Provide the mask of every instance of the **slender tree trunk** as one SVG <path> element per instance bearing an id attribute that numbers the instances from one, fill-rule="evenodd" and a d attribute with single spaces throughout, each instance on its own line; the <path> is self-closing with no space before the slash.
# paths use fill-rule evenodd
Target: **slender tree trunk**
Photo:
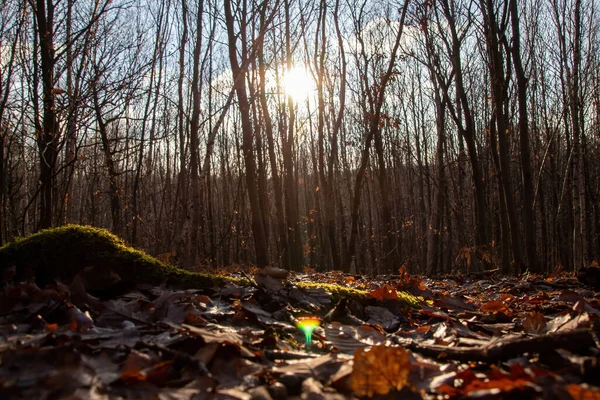
<path id="1" fill-rule="evenodd" d="M 243 138 L 242 145 L 245 164 L 246 181 L 251 212 L 252 228 L 255 246 L 257 267 L 261 268 L 269 265 L 269 257 L 264 225 L 261 215 L 257 189 L 256 174 L 256 165 L 253 150 L 253 129 L 250 117 L 250 106 L 247 94 L 245 82 L 246 69 L 240 67 L 238 60 L 237 49 L 237 39 L 234 30 L 234 20 L 231 8 L 231 0 L 224 0 L 225 19 L 227 28 L 229 57 L 232 70 L 235 90 L 237 95 L 242 123 L 242 134 Z M 245 26 L 244 22 L 241 26 Z"/>
<path id="2" fill-rule="evenodd" d="M 434 99 L 436 106 L 436 129 L 438 138 L 436 152 L 436 166 L 437 171 L 435 179 L 435 193 L 430 214 L 429 224 L 427 232 L 427 252 L 426 263 L 428 274 L 440 273 L 442 269 L 442 265 L 441 255 L 439 251 L 440 243 L 440 238 L 442 234 L 442 222 L 443 218 L 445 177 L 444 156 L 444 151 L 446 139 L 445 128 L 445 104 L 442 100 L 438 90 L 436 90 Z"/>
<path id="3" fill-rule="evenodd" d="M 96 121 L 101 138 L 104 158 L 109 178 L 109 193 L 111 213 L 113 233 L 119 236 L 122 234 L 121 213 L 120 188 L 118 182 L 118 178 L 119 174 L 115 166 L 108 136 L 107 125 L 103 117 L 96 86 L 96 82 L 94 82 L 94 86 L 92 92 Z"/>
<path id="4" fill-rule="evenodd" d="M 41 61 L 43 111 L 42 130 L 37 133 L 37 138 L 40 166 L 40 213 L 38 229 L 51 228 L 54 206 L 53 194 L 56 179 L 55 174 L 58 155 L 58 143 L 60 139 L 60 130 L 56 112 L 54 81 L 55 68 L 54 29 L 54 5 L 53 1 L 36 0 L 34 11 L 37 23 Z"/>
<path id="5" fill-rule="evenodd" d="M 179 76 L 177 85 L 178 91 L 178 118 L 179 172 L 177 182 L 175 206 L 173 210 L 173 223 L 174 231 L 173 233 L 176 238 L 176 254 L 183 255 L 186 253 L 186 236 L 183 229 L 186 225 L 188 205 L 187 153 L 187 128 L 188 124 L 185 115 L 184 90 L 186 50 L 188 38 L 188 19 L 187 0 L 181 0 L 181 4 L 182 12 L 181 16 L 182 22 L 182 33 L 181 40 L 179 44 Z M 184 255 L 181 260 L 185 266 L 187 262 Z"/>
<path id="6" fill-rule="evenodd" d="M 484 29 L 489 59 L 488 63 L 491 83 L 491 92 L 495 117 L 498 145 L 500 168 L 498 172 L 504 199 L 504 206 L 508 217 L 509 231 L 507 236 L 502 240 L 510 240 L 512 255 L 512 261 L 517 272 L 521 271 L 522 265 L 519 222 L 513 195 L 512 181 L 510 171 L 509 143 L 508 138 L 512 133 L 508 124 L 507 99 L 504 62 L 502 54 L 502 45 L 499 38 L 505 34 L 500 32 L 493 2 L 492 0 L 482 0 L 481 5 L 484 15 Z"/>
<path id="7" fill-rule="evenodd" d="M 294 164 L 296 160 L 295 141 L 296 119 L 294 99 L 288 93 L 287 100 L 288 117 L 287 124 L 287 132 L 282 132 L 282 135 L 285 139 L 283 143 L 283 158 L 285 174 L 285 200 L 287 223 L 287 228 L 289 233 L 288 240 L 291 264 L 290 266 L 292 270 L 301 271 L 303 263 L 302 240 L 302 229 L 300 223 L 298 205 L 298 186 L 295 174 Z M 284 0 L 285 17 L 286 55 L 288 68 L 292 68 L 292 59 L 290 29 L 291 22 L 289 13 L 290 11 L 289 0 Z"/>
<path id="8" fill-rule="evenodd" d="M 525 235 L 525 243 L 527 259 L 527 265 L 530 271 L 535 272 L 540 272 L 541 266 L 537 260 L 536 251 L 536 243 L 533 206 L 534 202 L 534 188 L 529 139 L 529 119 L 527 107 L 527 94 L 528 80 L 525 74 L 521 58 L 520 33 L 520 27 L 517 0 L 510 0 L 509 6 L 510 12 L 512 31 L 512 57 L 517 83 L 517 94 L 519 118 L 519 135 L 521 170 L 521 180 L 523 188 L 523 197 L 522 212 Z"/>
<path id="9" fill-rule="evenodd" d="M 573 20 L 574 27 L 573 38 L 572 72 L 567 75 L 567 81 L 570 113 L 573 135 L 573 196 L 574 214 L 573 257 L 575 270 L 589 266 L 589 257 L 587 247 L 587 217 L 584 161 L 583 132 L 582 108 L 580 88 L 582 53 L 581 44 L 582 40 L 581 19 L 581 0 L 575 0 Z"/>
<path id="10" fill-rule="evenodd" d="M 374 92 L 371 101 L 371 112 L 366 122 L 367 127 L 364 147 L 362 152 L 358 169 L 356 174 L 351 206 L 351 228 L 349 241 L 344 263 L 344 270 L 348 271 L 352 264 L 356 253 L 356 244 L 358 233 L 359 214 L 361 199 L 362 185 L 369 158 L 369 153 L 372 141 L 380 128 L 380 123 L 381 111 L 385 97 L 385 90 L 394 70 L 397 52 L 400 44 L 404 26 L 404 22 L 409 2 L 409 0 L 406 0 L 402 9 L 398 31 L 392 51 L 389 57 L 389 61 L 387 69 L 381 76 L 381 81 L 376 83 L 377 88 Z M 367 88 L 368 92 L 372 89 Z"/>
<path id="11" fill-rule="evenodd" d="M 259 98 L 263 117 L 268 150 L 275 203 L 277 223 L 276 235 L 277 239 L 279 252 L 284 256 L 282 262 L 283 267 L 287 269 L 291 268 L 288 255 L 288 246 L 287 231 L 285 223 L 285 213 L 281 183 L 279 171 L 277 164 L 273 134 L 273 124 L 266 94 L 266 86 L 267 82 L 266 75 L 266 71 L 267 67 L 264 58 L 264 47 L 260 41 L 257 51 L 259 70 Z M 261 26 L 265 26 L 266 20 L 266 8 L 262 8 L 260 16 L 260 22 Z"/>
<path id="12" fill-rule="evenodd" d="M 194 265 L 198 258 L 199 242 L 199 232 L 202 216 L 200 171 L 199 152 L 199 142 L 201 95 L 201 54 L 203 34 L 203 24 L 204 2 L 201 0 L 198 4 L 196 27 L 196 35 L 193 54 L 193 66 L 191 86 L 192 98 L 192 111 L 190 125 L 190 167 L 191 189 L 191 200 L 190 217 L 191 221 L 190 236 L 188 244 L 188 248 L 187 265 Z"/>
<path id="13" fill-rule="evenodd" d="M 478 154 L 475 138 L 475 125 L 464 81 L 463 70 L 461 58 L 461 40 L 458 33 L 455 21 L 455 10 L 449 5 L 448 0 L 442 0 L 443 9 L 451 34 L 451 58 L 454 69 L 458 102 L 456 109 L 462 111 L 462 116 L 455 111 L 451 114 L 459 129 L 459 131 L 466 144 L 471 169 L 474 192 L 474 208 L 476 227 L 475 243 L 477 247 L 484 248 L 489 245 L 489 225 L 486 213 L 487 205 L 485 191 L 485 182 L 481 163 Z M 443 96 L 448 97 L 447 91 Z M 450 106 L 453 104 L 448 102 Z"/>

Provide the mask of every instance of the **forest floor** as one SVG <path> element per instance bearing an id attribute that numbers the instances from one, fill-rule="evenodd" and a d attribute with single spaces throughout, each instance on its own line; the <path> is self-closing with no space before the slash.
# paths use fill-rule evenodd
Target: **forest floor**
<path id="1" fill-rule="evenodd" d="M 0 296 L 0 399 L 113 399 L 253 399 L 446 398 L 509 398 L 600 399 L 600 351 L 599 338 L 600 294 L 582 285 L 571 273 L 542 276 L 499 277 L 494 272 L 436 279 L 413 277 L 401 270 L 399 274 L 373 278 L 332 273 L 290 274 L 274 268 L 242 273 L 252 284 L 179 291 L 164 287 L 140 286 L 130 293 L 94 298 L 85 287 L 99 284 L 80 274 L 69 284 L 60 283 L 41 289 L 31 283 L 5 283 Z M 346 296 L 326 292 L 329 283 L 363 290 Z M 312 322 L 319 323 L 308 344 L 299 326 Z M 297 283 L 308 281 L 325 285 L 308 288 Z"/>

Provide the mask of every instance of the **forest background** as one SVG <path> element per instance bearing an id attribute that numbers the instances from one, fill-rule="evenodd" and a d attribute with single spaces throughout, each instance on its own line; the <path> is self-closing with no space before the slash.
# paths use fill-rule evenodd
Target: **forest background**
<path id="1" fill-rule="evenodd" d="M 600 3 L 596 0 L 273 0 L 5 0 L 0 3 L 0 244 L 43 228 L 73 223 L 107 227 L 136 247 L 181 266 L 248 264 L 366 273 L 389 273 L 405 264 L 414 274 L 501 267 L 504 272 L 575 270 L 597 263 L 600 247 L 600 45 Z"/>

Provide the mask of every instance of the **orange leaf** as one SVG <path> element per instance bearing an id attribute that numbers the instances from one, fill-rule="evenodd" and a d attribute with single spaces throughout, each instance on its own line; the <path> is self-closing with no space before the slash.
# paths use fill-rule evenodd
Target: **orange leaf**
<path id="1" fill-rule="evenodd" d="M 503 376 L 491 377 L 487 380 L 477 380 L 472 382 L 464 388 L 464 394 L 468 394 L 468 393 L 481 390 L 498 389 L 502 392 L 509 392 L 516 389 L 521 389 L 528 386 L 531 382 L 531 378 L 515 378 L 508 376 Z"/>
<path id="2" fill-rule="evenodd" d="M 532 379 L 525 371 L 522 366 L 518 365 L 511 366 L 510 373 L 503 372 L 495 368 L 488 372 L 486 378 L 482 379 L 478 378 L 470 369 L 462 372 L 456 375 L 454 387 L 447 384 L 441 386 L 436 389 L 439 393 L 446 394 L 450 396 L 465 396 L 472 392 L 496 390 L 498 393 L 502 392 L 507 393 L 515 390 L 519 390 L 528 387 Z"/>
<path id="3" fill-rule="evenodd" d="M 200 316 L 193 313 L 188 313 L 185 318 L 185 323 L 188 324 L 198 326 L 206 326 L 208 323 L 208 321 Z"/>
<path id="4" fill-rule="evenodd" d="M 152 366 L 153 360 L 149 355 L 133 350 L 128 356 L 123 367 L 123 370 L 121 375 L 121 379 L 125 378 L 139 378 L 146 375 L 141 372 L 146 368 Z"/>
<path id="5" fill-rule="evenodd" d="M 173 361 L 168 359 L 167 361 L 163 361 L 153 366 L 146 371 L 145 370 L 146 377 L 146 381 L 159 385 L 163 384 L 169 377 L 171 372 Z"/>
<path id="6" fill-rule="evenodd" d="M 58 324 L 54 323 L 50 324 L 45 324 L 45 329 L 48 331 L 56 331 L 58 328 Z"/>
<path id="7" fill-rule="evenodd" d="M 574 399 L 591 400 L 600 400 L 600 392 L 591 390 L 580 385 L 576 384 L 570 384 L 565 387 L 569 393 Z"/>
<path id="8" fill-rule="evenodd" d="M 352 372 L 350 376 L 350 386 L 358 397 L 365 396 L 371 397 L 375 395 L 384 395 L 393 390 L 399 391 L 408 384 L 408 376 L 412 366 L 409 360 L 409 352 L 400 347 L 387 347 L 383 345 L 378 345 L 373 347 L 369 350 L 357 349 L 354 355 L 354 363 Z"/>
<path id="9" fill-rule="evenodd" d="M 493 300 L 486 303 L 481 306 L 481 311 L 488 312 L 502 312 L 507 310 L 508 306 L 504 303 L 500 301 Z"/>
<path id="10" fill-rule="evenodd" d="M 398 297 L 397 292 L 393 287 L 386 285 L 382 287 L 376 289 L 369 293 L 371 296 L 380 301 L 389 300 L 398 300 Z"/>

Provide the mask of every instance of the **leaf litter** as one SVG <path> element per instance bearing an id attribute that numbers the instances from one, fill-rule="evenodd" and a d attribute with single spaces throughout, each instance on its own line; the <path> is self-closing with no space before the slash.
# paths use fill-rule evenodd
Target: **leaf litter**
<path id="1" fill-rule="evenodd" d="M 41 289 L 31 282 L 4 282 L 0 297 L 0 398 L 71 399 L 281 399 L 424 398 L 519 398 L 600 399 L 599 294 L 579 282 L 573 275 L 498 277 L 493 273 L 429 279 L 411 276 L 403 266 L 398 274 L 371 278 L 332 273 L 295 274 L 275 268 L 259 270 L 251 277 L 242 272 L 251 284 L 184 290 L 143 285 L 126 293 L 111 293 L 110 286 L 120 279 L 112 275 L 102 280 L 79 277 Z M 297 322 L 313 316 L 322 322 L 313 332 L 309 349 Z M 405 300 L 417 296 L 418 306 Z M 101 299 L 89 293 L 104 293 Z"/>

